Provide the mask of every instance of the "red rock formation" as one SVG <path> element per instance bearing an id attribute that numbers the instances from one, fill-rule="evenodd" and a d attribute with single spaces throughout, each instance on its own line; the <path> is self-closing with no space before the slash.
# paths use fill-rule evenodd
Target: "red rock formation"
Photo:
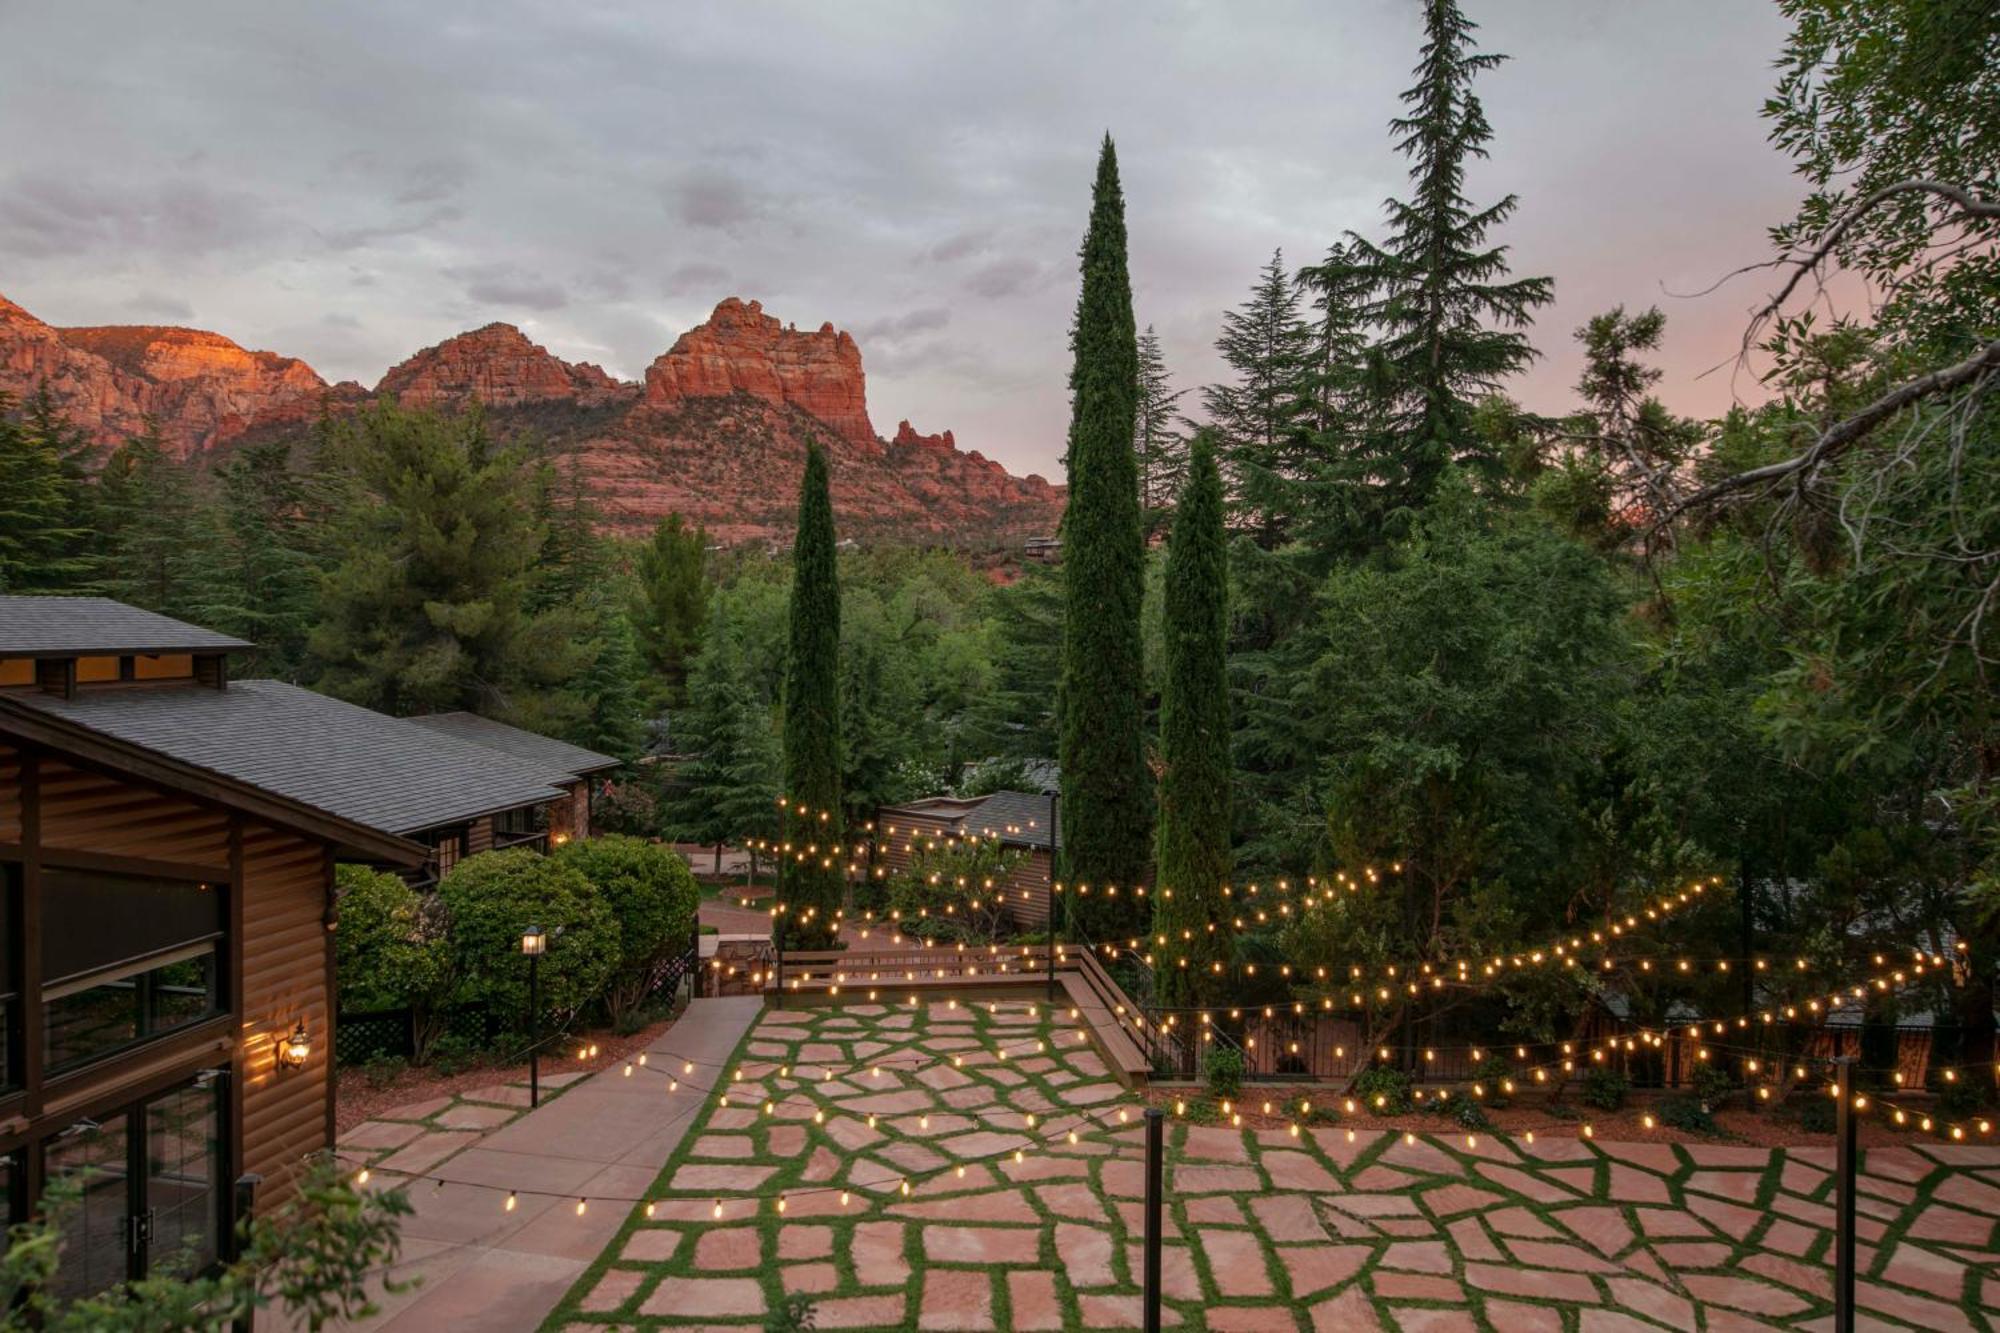
<path id="1" fill-rule="evenodd" d="M 666 409 L 693 398 L 719 397 L 740 391 L 771 404 L 795 406 L 860 446 L 874 446 L 877 438 L 867 413 L 860 350 L 850 335 L 825 322 L 816 333 L 803 334 L 764 314 L 760 303 L 731 297 L 719 303 L 706 323 L 682 335 L 646 372 L 646 403 Z"/>
<path id="2" fill-rule="evenodd" d="M 560 399 L 603 397 L 622 387 L 596 364 L 564 362 L 527 338 L 516 326 L 495 322 L 422 351 L 389 370 L 377 386 L 376 393 L 394 393 L 405 406 L 426 406 L 476 399 L 490 406 L 506 407 Z"/>
<path id="3" fill-rule="evenodd" d="M 756 303 L 731 299 L 651 365 L 644 386 L 615 381 L 594 365 L 565 363 L 507 324 L 494 324 L 447 340 L 391 368 L 376 388 L 414 406 L 480 400 L 503 432 L 517 421 L 553 446 L 576 451 L 610 525 L 640 532 L 671 511 L 703 523 L 718 541 L 779 540 L 791 528 L 806 438 L 815 436 L 828 450 L 837 523 L 843 536 L 987 544 L 1054 532 L 1065 494 L 1038 476 L 1016 477 L 978 452 L 960 452 L 951 433 L 921 435 L 905 420 L 887 443 L 870 426 L 859 348 L 829 324 L 810 334 L 783 327 Z M 45 381 L 74 421 L 107 444 L 138 430 L 148 413 L 182 450 L 214 448 L 253 428 L 287 429 L 328 405 L 342 411 L 372 395 L 347 382 L 330 388 L 302 362 L 245 349 L 215 334 L 160 328 L 55 329 L 0 298 L 0 389 L 23 396 Z"/>
<path id="4" fill-rule="evenodd" d="M 268 352 L 250 351 L 217 334 L 174 327 L 134 326 L 54 328 L 0 297 L 0 389 L 22 396 L 44 382 L 72 420 L 107 444 L 141 430 L 148 416 L 157 422 L 162 436 L 182 454 L 228 441 L 255 424 L 304 419 L 314 411 L 329 387 L 305 362 Z"/>

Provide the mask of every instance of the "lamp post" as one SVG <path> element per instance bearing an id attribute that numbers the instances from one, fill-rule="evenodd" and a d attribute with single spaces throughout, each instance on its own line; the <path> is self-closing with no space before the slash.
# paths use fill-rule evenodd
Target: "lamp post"
<path id="1" fill-rule="evenodd" d="M 529 960 L 529 1012 L 531 1109 L 539 1105 L 539 1000 L 538 961 L 546 950 L 547 936 L 541 927 L 532 924 L 523 931 L 520 950 Z"/>
<path id="2" fill-rule="evenodd" d="M 1059 794 L 1056 788 L 1045 788 L 1044 793 L 1048 799 L 1048 819 L 1047 832 L 1049 853 L 1048 864 L 1048 882 L 1046 892 L 1047 933 L 1046 950 L 1047 959 L 1046 1000 L 1052 1007 L 1055 1001 L 1056 931 L 1055 908 L 1055 887 L 1057 868 L 1057 819 Z"/>

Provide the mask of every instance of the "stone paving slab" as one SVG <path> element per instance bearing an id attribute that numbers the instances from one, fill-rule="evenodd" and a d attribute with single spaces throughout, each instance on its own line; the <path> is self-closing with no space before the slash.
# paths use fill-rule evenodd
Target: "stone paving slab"
<path id="1" fill-rule="evenodd" d="M 571 1071 L 542 1082 L 568 1090 L 493 1133 L 459 1148 L 426 1169 L 446 1183 L 440 1188 L 425 1180 L 408 1188 L 414 1212 L 403 1221 L 404 1257 L 389 1277 L 418 1286 L 390 1295 L 376 1282 L 378 1315 L 339 1327 L 376 1333 L 521 1333 L 538 1328 L 587 1266 L 611 1245 L 625 1221 L 626 1204 L 603 1203 L 576 1214 L 576 1197 L 641 1197 L 703 1107 L 702 1095 L 756 1019 L 762 1002 L 755 997 L 699 999 L 648 1049 L 649 1063 L 664 1068 L 677 1059 L 698 1061 L 695 1073 L 681 1075 L 681 1093 L 667 1094 L 666 1077 L 655 1072 L 627 1078 L 619 1064 L 591 1076 Z M 403 1108 L 415 1120 L 442 1115 L 454 1103 L 448 1097 Z M 390 1156 L 377 1164 L 371 1187 L 395 1187 Z M 451 1131 L 429 1131 L 395 1150 L 404 1155 Z M 508 1188 L 519 1192 L 511 1210 L 505 1207 Z"/>
<path id="2" fill-rule="evenodd" d="M 1061 1039 L 1065 1024 L 1024 1004 L 935 1000 L 918 1006 L 804 1007 L 760 1016 L 726 1105 L 712 1096 L 660 1165 L 645 1207 L 632 1208 L 549 1320 L 548 1329 L 757 1328 L 795 1292 L 812 1299 L 815 1328 L 1089 1330 L 1138 1326 L 1141 1217 L 1140 1103 L 1110 1080 L 1097 1056 Z M 1831 1179 L 1823 1149 L 1775 1153 L 1724 1142 L 1687 1145 L 1381 1133 L 1363 1117 L 1291 1133 L 1170 1124 L 1165 1324 L 1189 1330 L 1597 1333 L 1829 1328 Z M 1860 1299 L 1864 1327 L 1947 1331 L 2000 1329 L 2000 1148 L 1919 1143 L 1870 1153 Z"/>

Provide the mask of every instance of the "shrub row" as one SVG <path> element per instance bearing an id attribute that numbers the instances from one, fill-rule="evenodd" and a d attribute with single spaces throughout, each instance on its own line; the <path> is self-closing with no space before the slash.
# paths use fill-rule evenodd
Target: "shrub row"
<path id="1" fill-rule="evenodd" d="M 358 866 L 339 866 L 336 953 L 340 1007 L 349 1012 L 409 1008 L 415 1060 L 425 1063 L 445 1029 L 445 1016 L 455 1007 L 484 1004 L 510 1034 L 529 1032 L 527 963 L 521 951 L 522 932 L 532 924 L 547 932 L 547 948 L 539 964 L 541 1030 L 548 1031 L 599 1005 L 614 1025 L 630 1027 L 694 932 L 700 892 L 687 865 L 669 848 L 628 836 L 605 836 L 569 844 L 546 856 L 526 848 L 484 853 L 462 860 L 434 890 L 416 890 L 396 876 Z"/>

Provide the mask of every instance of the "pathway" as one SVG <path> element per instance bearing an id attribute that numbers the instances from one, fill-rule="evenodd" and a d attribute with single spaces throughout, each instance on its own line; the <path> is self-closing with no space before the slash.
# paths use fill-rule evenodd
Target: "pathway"
<path id="1" fill-rule="evenodd" d="M 623 1210 L 623 1226 L 591 1237 L 604 1248 L 546 1326 L 572 1333 L 710 1325 L 749 1330 L 793 1293 L 815 1302 L 815 1329 L 1098 1330 L 1136 1326 L 1142 1185 L 1137 1104 L 1068 1021 L 1057 1030 L 1023 1004 L 973 1005 L 942 998 L 919 1005 L 853 1005 L 762 1013 L 722 1103 L 711 1096 L 649 1193 L 651 1207 Z M 1830 1317 L 1831 1180 L 1827 1150 L 1770 1151 L 1723 1143 L 1686 1145 L 1381 1132 L 1364 1118 L 1289 1131 L 1172 1124 L 1164 1281 L 1169 1326 L 1254 1333 L 1476 1333 L 1647 1333 L 1825 1329 Z M 1867 1153 L 1860 1208 L 1862 1327 L 1956 1331 L 2000 1328 L 2000 1149 L 1918 1140 Z"/>
<path id="2" fill-rule="evenodd" d="M 371 1185 L 407 1184 L 415 1212 L 404 1220 L 402 1260 L 390 1275 L 396 1281 L 420 1280 L 410 1291 L 378 1296 L 379 1315 L 344 1327 L 380 1333 L 419 1333 L 448 1328 L 458 1333 L 500 1333 L 535 1329 L 620 1228 L 630 1205 L 608 1201 L 577 1216 L 578 1199 L 631 1199 L 646 1193 L 702 1106 L 702 1095 L 762 1008 L 758 996 L 694 1000 L 680 1019 L 648 1048 L 648 1067 L 629 1076 L 621 1064 L 577 1082 L 543 1105 L 482 1136 L 476 1126 L 502 1117 L 499 1105 L 519 1094 L 505 1089 L 492 1090 L 497 1109 L 482 1115 L 474 1098 L 405 1109 L 425 1114 L 425 1122 L 397 1128 L 386 1121 L 370 1121 L 361 1143 L 345 1139 L 342 1152 L 374 1151 Z M 668 1068 L 680 1078 L 680 1091 L 668 1093 Z M 697 1061 L 693 1074 L 683 1074 L 673 1061 Z M 547 1193 L 520 1193 L 508 1210 L 508 1189 Z"/>

